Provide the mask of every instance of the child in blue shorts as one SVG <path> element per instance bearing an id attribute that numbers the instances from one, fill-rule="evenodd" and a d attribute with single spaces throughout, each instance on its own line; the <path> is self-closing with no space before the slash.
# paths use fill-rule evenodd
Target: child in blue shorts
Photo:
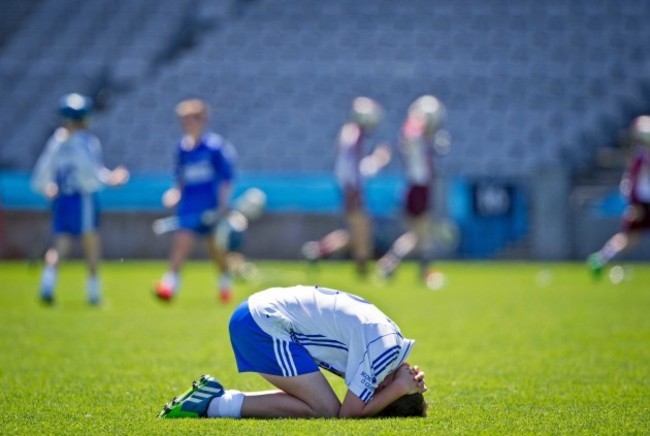
<path id="1" fill-rule="evenodd" d="M 169 208 L 175 208 L 179 223 L 179 228 L 173 236 L 168 268 L 154 290 L 156 296 L 165 301 L 172 300 L 180 288 L 180 275 L 183 263 L 191 252 L 197 238 L 205 239 L 210 256 L 220 272 L 218 281 L 219 299 L 225 303 L 230 300 L 233 281 L 227 259 L 227 249 L 218 245 L 212 237 L 213 225 L 202 220 L 206 213 L 215 213 L 223 216 L 229 208 L 236 157 L 235 148 L 221 136 L 208 130 L 209 108 L 204 101 L 196 99 L 188 99 L 179 103 L 175 109 L 184 133 L 176 147 L 175 178 L 175 185 L 163 194 L 163 204 Z"/>
<path id="2" fill-rule="evenodd" d="M 52 204 L 52 228 L 54 236 L 54 245 L 45 253 L 45 268 L 41 277 L 40 292 L 41 301 L 47 304 L 54 303 L 54 292 L 60 259 L 69 254 L 73 238 L 81 238 L 89 273 L 87 286 L 88 302 L 95 305 L 101 302 L 101 288 L 98 276 L 98 265 L 100 257 L 99 214 L 97 192 L 107 185 L 114 186 L 126 183 L 130 173 L 121 165 L 111 171 L 103 165 L 100 140 L 88 130 L 89 118 L 92 111 L 92 101 L 87 97 L 76 93 L 66 95 L 59 101 L 59 112 L 63 120 L 62 124 L 50 138 L 35 167 L 32 180 L 33 188 L 48 198 Z"/>

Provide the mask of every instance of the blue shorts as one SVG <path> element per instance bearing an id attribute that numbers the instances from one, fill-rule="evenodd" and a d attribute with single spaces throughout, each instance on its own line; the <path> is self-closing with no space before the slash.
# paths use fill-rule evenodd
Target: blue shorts
<path id="1" fill-rule="evenodd" d="M 54 234 L 65 234 L 77 236 L 98 230 L 99 224 L 99 212 L 97 196 L 94 194 L 71 194 L 69 195 L 60 195 L 53 201 L 52 208 L 52 225 Z"/>
<path id="2" fill-rule="evenodd" d="M 202 220 L 202 212 L 196 212 L 198 213 L 178 214 L 179 229 L 189 230 L 197 234 L 202 236 L 209 235 L 214 227 L 205 225 Z"/>
<path id="3" fill-rule="evenodd" d="M 301 344 L 272 337 L 261 329 L 254 320 L 250 312 L 247 299 L 235 309 L 230 321 L 229 328 L 231 342 L 239 372 L 254 372 L 287 377 L 300 375 L 319 371 L 318 367 L 306 349 Z"/>

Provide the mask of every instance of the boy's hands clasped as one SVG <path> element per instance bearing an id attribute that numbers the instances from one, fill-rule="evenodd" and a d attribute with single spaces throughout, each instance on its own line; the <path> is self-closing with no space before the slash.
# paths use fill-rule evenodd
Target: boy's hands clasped
<path id="1" fill-rule="evenodd" d="M 404 362 L 398 369 L 396 373 L 394 382 L 400 383 L 403 387 L 405 391 L 405 394 L 409 394 L 422 393 L 426 392 L 427 388 L 425 381 L 425 373 L 417 366 L 411 367 L 408 363 Z"/>

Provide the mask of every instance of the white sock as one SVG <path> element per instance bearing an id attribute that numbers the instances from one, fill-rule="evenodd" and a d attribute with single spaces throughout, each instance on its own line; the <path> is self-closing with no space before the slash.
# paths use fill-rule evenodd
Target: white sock
<path id="1" fill-rule="evenodd" d="M 599 258 L 603 264 L 606 264 L 617 255 L 619 250 L 615 248 L 614 244 L 607 244 L 596 254 L 600 257 Z"/>
<path id="2" fill-rule="evenodd" d="M 98 276 L 92 275 L 88 277 L 87 286 L 88 299 L 91 301 L 98 301 L 101 296 L 101 284 Z"/>
<path id="3" fill-rule="evenodd" d="M 167 271 L 163 276 L 162 278 L 162 282 L 169 284 L 173 292 L 176 292 L 179 287 L 180 283 L 180 279 L 179 274 L 171 271 Z"/>
<path id="4" fill-rule="evenodd" d="M 232 276 L 228 273 L 221 273 L 220 277 L 219 278 L 219 287 L 220 291 L 224 292 L 225 291 L 231 291 L 232 289 L 233 281 Z"/>
<path id="5" fill-rule="evenodd" d="M 43 295 L 49 296 L 53 293 L 57 278 L 57 268 L 52 266 L 46 266 L 43 272 L 41 279 L 41 291 Z"/>
<path id="6" fill-rule="evenodd" d="M 245 396 L 242 392 L 235 390 L 226 390 L 224 394 L 220 397 L 214 398 L 210 403 L 207 410 L 207 417 L 212 418 L 222 417 L 225 418 L 241 418 L 241 410 Z"/>

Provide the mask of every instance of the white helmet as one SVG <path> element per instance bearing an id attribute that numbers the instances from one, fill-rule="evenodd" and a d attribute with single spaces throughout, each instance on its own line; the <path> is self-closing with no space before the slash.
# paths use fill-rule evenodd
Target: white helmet
<path id="1" fill-rule="evenodd" d="M 437 98 L 431 95 L 423 95 L 415 100 L 409 107 L 408 112 L 408 116 L 420 116 L 425 120 L 427 132 L 432 133 L 439 129 L 445 119 L 446 113 L 444 106 Z"/>
<path id="2" fill-rule="evenodd" d="M 372 99 L 367 97 L 357 97 L 353 100 L 350 115 L 350 119 L 357 123 L 365 129 L 373 129 L 379 124 L 383 116 L 383 109 L 379 103 Z"/>
<path id="3" fill-rule="evenodd" d="M 634 143 L 643 145 L 650 146 L 650 115 L 643 115 L 637 117 L 632 121 L 630 129 L 630 136 Z"/>

